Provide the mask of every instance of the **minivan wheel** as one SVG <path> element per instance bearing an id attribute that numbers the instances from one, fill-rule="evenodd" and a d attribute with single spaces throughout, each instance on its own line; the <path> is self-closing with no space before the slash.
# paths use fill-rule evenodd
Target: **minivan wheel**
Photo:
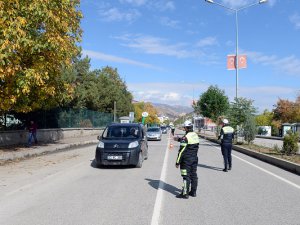
<path id="1" fill-rule="evenodd" d="M 137 168 L 141 168 L 142 166 L 143 161 L 142 152 L 140 152 L 139 155 L 138 162 L 136 166 Z"/>

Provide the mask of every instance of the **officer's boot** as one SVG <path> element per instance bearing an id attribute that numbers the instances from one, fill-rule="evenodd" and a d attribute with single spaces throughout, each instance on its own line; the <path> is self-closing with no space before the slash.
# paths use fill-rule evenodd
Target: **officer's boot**
<path id="1" fill-rule="evenodd" d="M 186 180 L 183 180 L 183 188 L 181 193 L 176 196 L 176 198 L 179 198 L 188 199 L 189 197 L 187 189 L 188 190 L 187 188 L 187 184 Z"/>
<path id="2" fill-rule="evenodd" d="M 189 196 L 196 197 L 196 191 L 191 190 L 189 193 Z"/>

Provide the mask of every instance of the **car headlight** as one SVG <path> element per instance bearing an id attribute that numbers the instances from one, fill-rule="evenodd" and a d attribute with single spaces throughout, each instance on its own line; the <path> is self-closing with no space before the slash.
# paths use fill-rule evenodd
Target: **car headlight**
<path id="1" fill-rule="evenodd" d="M 138 141 L 133 141 L 135 142 L 131 142 L 128 147 L 129 148 L 134 148 L 138 147 L 139 144 Z"/>
<path id="2" fill-rule="evenodd" d="M 104 148 L 104 143 L 100 141 L 99 142 L 97 146 L 97 147 L 102 148 Z"/>

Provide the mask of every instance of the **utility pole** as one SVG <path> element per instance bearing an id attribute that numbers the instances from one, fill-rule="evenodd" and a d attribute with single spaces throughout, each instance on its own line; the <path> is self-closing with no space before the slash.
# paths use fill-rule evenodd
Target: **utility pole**
<path id="1" fill-rule="evenodd" d="M 114 122 L 116 122 L 116 101 L 114 101 Z"/>

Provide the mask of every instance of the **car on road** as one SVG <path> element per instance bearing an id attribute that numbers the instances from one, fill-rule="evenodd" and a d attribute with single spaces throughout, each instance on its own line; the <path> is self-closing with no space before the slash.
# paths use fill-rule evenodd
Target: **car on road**
<path id="1" fill-rule="evenodd" d="M 160 127 L 163 134 L 167 134 L 167 127 L 166 126 L 162 126 Z"/>
<path id="2" fill-rule="evenodd" d="M 106 127 L 101 136 L 98 136 L 99 142 L 96 148 L 95 161 L 97 167 L 105 165 L 132 165 L 141 168 L 144 160 L 148 159 L 148 146 L 146 134 L 146 130 L 142 124 L 134 123 L 112 123 Z"/>
<path id="3" fill-rule="evenodd" d="M 159 140 L 159 142 L 162 138 L 162 131 L 160 127 L 149 127 L 147 130 L 147 140 Z"/>

